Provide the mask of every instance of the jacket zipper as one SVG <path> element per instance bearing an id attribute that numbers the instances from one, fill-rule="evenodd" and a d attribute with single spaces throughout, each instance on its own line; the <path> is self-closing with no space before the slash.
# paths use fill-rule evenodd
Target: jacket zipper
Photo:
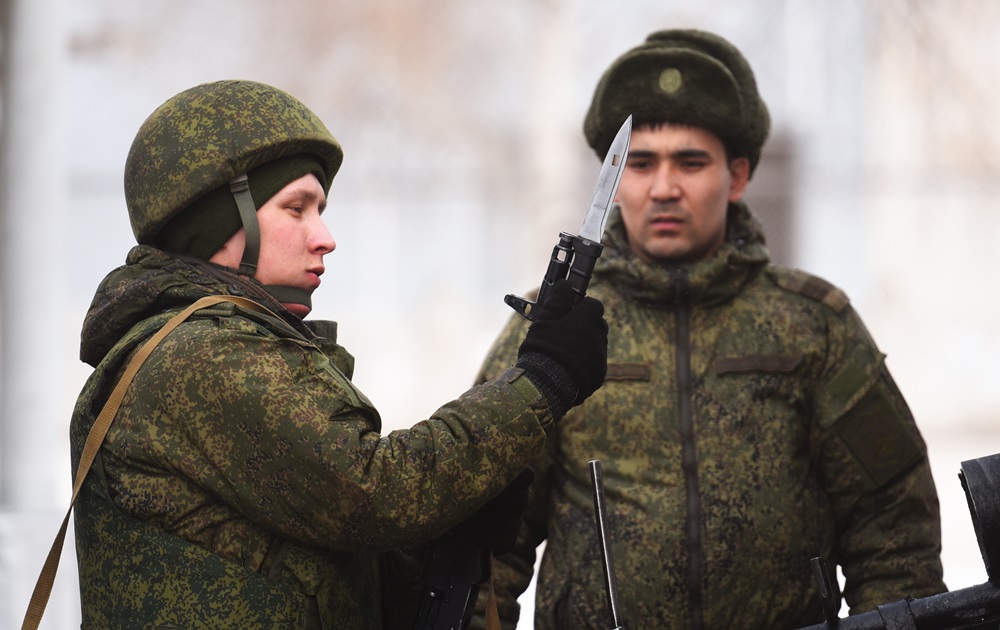
<path id="1" fill-rule="evenodd" d="M 693 402 L 693 379 L 691 369 L 690 324 L 690 305 L 686 274 L 681 270 L 677 270 L 676 336 L 675 340 L 678 416 L 682 453 L 682 465 L 687 503 L 686 533 L 688 554 L 688 584 L 689 626 L 692 630 L 704 629 L 702 586 L 704 574 L 704 557 L 702 547 L 701 525 L 702 517 L 694 433 Z"/>

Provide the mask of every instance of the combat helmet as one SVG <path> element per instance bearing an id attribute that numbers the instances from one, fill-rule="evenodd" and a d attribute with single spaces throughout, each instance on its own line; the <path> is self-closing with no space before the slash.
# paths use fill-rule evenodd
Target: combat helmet
<path id="1" fill-rule="evenodd" d="M 140 244 L 155 245 L 169 223 L 184 212 L 199 209 L 198 202 L 221 187 L 230 188 L 247 235 L 247 243 L 239 272 L 252 277 L 256 268 L 259 240 L 255 204 L 247 184 L 247 174 L 262 166 L 297 156 L 306 156 L 322 170 L 321 184 L 326 193 L 343 160 L 342 147 L 314 112 L 290 94 L 266 84 L 244 80 L 225 80 L 199 85 L 176 94 L 161 105 L 144 121 L 134 139 L 126 160 L 124 179 L 126 203 L 134 235 Z M 276 296 L 282 301 L 304 301 L 289 298 L 287 292 Z M 267 287 L 282 291 L 291 287 Z"/>

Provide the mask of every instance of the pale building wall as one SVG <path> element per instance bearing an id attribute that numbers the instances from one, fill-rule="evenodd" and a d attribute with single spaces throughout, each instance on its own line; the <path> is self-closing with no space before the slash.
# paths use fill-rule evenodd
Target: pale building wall
<path id="1" fill-rule="evenodd" d="M 995 67 L 1000 47 L 994 33 L 1000 21 L 1000 6 L 993 2 L 896 0 L 872 4 L 873 33 L 866 93 L 867 120 L 862 155 L 865 212 L 857 228 L 869 234 L 870 252 L 868 323 L 924 431 L 941 500 L 945 575 L 949 587 L 985 582 L 986 576 L 966 503 L 957 475 L 962 461 L 1000 453 L 1000 331 L 995 324 L 1000 307 L 995 278 L 1000 269 L 1000 138 L 1000 94 Z"/>

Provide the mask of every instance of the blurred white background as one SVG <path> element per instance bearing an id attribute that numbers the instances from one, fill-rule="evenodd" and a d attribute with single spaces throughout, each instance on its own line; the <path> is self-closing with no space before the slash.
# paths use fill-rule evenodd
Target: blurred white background
<path id="1" fill-rule="evenodd" d="M 511 312 L 501 301 L 507 292 L 522 293 L 539 281 L 559 230 L 578 228 L 600 164 L 582 138 L 582 118 L 600 74 L 614 58 L 660 27 L 695 27 L 716 31 L 733 41 L 750 60 L 772 117 L 772 135 L 748 198 L 767 227 L 773 258 L 827 278 L 848 292 L 882 350 L 927 439 L 943 510 L 945 579 L 952 589 L 987 581 L 958 476 L 960 462 L 1000 452 L 1000 336 L 994 323 L 1000 306 L 993 280 L 1000 269 L 1000 157 L 1000 84 L 997 80 L 999 4 L 988 0 L 844 0 L 833 2 L 794 0 L 617 0 L 370 0 L 211 0 L 0 0 L 0 134 L 0 628 L 18 627 L 38 572 L 70 497 L 67 421 L 89 368 L 77 360 L 79 327 L 96 285 L 133 245 L 122 192 L 122 169 L 133 135 L 147 114 L 174 93 L 205 81 L 239 77 L 271 83 L 296 95 L 319 114 L 345 147 L 345 163 L 332 188 L 327 220 L 337 241 L 313 315 L 340 321 L 340 340 L 357 358 L 356 382 L 380 408 L 387 430 L 408 427 L 468 387 L 489 344 Z M 71 535 L 43 628 L 79 627 L 75 562 Z"/>

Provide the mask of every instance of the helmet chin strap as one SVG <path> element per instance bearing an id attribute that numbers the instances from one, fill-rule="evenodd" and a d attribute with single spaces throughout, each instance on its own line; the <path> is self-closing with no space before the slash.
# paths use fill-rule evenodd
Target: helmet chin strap
<path id="1" fill-rule="evenodd" d="M 257 216 L 257 209 L 250 193 L 247 174 L 243 174 L 230 182 L 230 188 L 237 205 L 246 236 L 244 249 L 238 272 L 243 275 L 253 278 L 256 274 L 260 245 L 260 231 Z M 263 285 L 264 289 L 281 303 L 292 303 L 304 305 L 311 310 L 311 293 L 303 288 L 281 285 Z"/>
<path id="2" fill-rule="evenodd" d="M 311 301 L 311 293 L 307 290 L 296 287 L 280 285 L 264 285 L 263 288 L 271 295 L 281 303 L 291 303 L 304 305 L 311 310 L 312 306 Z"/>

